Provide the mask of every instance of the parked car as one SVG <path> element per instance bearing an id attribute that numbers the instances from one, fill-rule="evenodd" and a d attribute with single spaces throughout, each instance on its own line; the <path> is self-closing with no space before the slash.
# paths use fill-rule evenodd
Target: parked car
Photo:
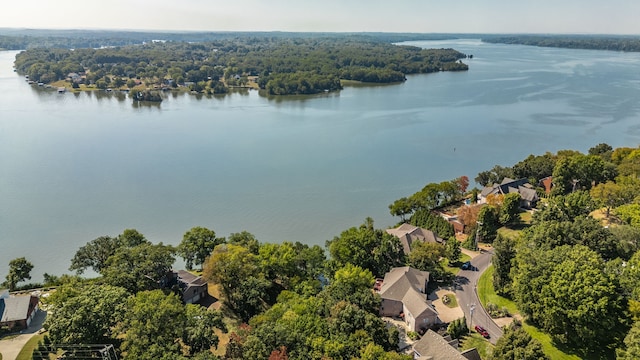
<path id="1" fill-rule="evenodd" d="M 482 327 L 478 325 L 477 325 L 474 327 L 476 331 L 477 332 L 485 338 L 490 338 L 490 336 L 488 332 Z"/>
<path id="2" fill-rule="evenodd" d="M 468 261 L 464 263 L 461 267 L 462 270 L 468 270 L 472 268 L 472 266 L 470 262 L 471 261 Z"/>

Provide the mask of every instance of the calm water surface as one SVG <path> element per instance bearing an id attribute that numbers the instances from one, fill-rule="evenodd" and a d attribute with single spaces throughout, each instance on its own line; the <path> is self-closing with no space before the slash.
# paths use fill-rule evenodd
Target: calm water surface
<path id="1" fill-rule="evenodd" d="M 511 165 L 529 155 L 564 149 L 586 150 L 601 141 L 616 146 L 637 146 L 640 140 L 640 54 L 540 48 L 511 45 L 484 44 L 475 40 L 416 42 L 410 44 L 427 47 L 451 47 L 474 55 L 468 72 L 410 76 L 404 84 L 387 86 L 349 87 L 338 93 L 306 98 L 266 99 L 254 91 L 210 98 L 181 94 L 171 95 L 158 106 L 135 106 L 123 94 L 59 94 L 29 85 L 11 69 L 15 52 L 0 52 L 0 278 L 5 277 L 9 260 L 24 255 L 35 264 L 34 280 L 40 280 L 43 272 L 59 274 L 65 272 L 76 249 L 99 235 L 117 235 L 125 228 L 137 228 L 152 241 L 177 244 L 185 231 L 196 225 L 213 228 L 220 237 L 247 229 L 264 242 L 296 241 L 322 245 L 348 227 L 359 225 L 369 215 L 382 228 L 398 221 L 388 214 L 388 203 L 419 190 L 423 185 L 465 175 L 472 177 L 496 164 Z"/>

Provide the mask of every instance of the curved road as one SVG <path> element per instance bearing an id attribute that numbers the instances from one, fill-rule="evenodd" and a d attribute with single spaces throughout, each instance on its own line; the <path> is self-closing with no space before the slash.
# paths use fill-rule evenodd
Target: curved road
<path id="1" fill-rule="evenodd" d="M 474 326 L 478 325 L 486 329 L 490 336 L 489 340 L 493 345 L 502 334 L 502 330 L 491 318 L 482 306 L 478 297 L 476 288 L 479 277 L 490 265 L 493 252 L 481 251 L 480 255 L 477 256 L 471 260 L 472 267 L 468 270 L 460 270 L 454 281 L 455 292 L 458 302 L 464 313 L 467 321 L 472 320 L 472 331 Z M 470 312 L 470 307 L 475 303 L 475 307 L 472 318 Z"/>

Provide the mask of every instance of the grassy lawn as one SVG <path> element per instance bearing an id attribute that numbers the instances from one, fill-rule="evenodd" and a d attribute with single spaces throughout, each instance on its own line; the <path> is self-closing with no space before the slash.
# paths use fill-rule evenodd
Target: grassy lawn
<path id="1" fill-rule="evenodd" d="M 500 308 L 507 308 L 510 314 L 515 314 L 519 313 L 516 305 L 514 302 L 495 293 L 493 286 L 493 276 L 494 270 L 493 266 L 491 266 L 483 273 L 478 281 L 478 295 L 484 308 L 488 302 L 496 305 Z"/>
<path id="2" fill-rule="evenodd" d="M 523 323 L 523 327 L 531 337 L 538 340 L 542 345 L 544 351 L 551 359 L 568 360 L 579 360 L 582 358 L 578 356 L 566 353 L 561 350 L 554 345 L 550 335 L 544 333 L 535 327 L 534 326 Z"/>
<path id="3" fill-rule="evenodd" d="M 445 305 L 450 308 L 454 308 L 458 307 L 457 299 L 453 293 L 446 293 L 448 294 L 444 294 L 449 298 L 449 302 L 446 304 Z"/>
<path id="4" fill-rule="evenodd" d="M 24 346 L 18 355 L 17 354 L 16 360 L 31 360 L 32 358 L 32 354 L 35 349 L 38 345 L 39 342 L 44 338 L 44 334 L 40 334 L 38 335 L 34 335 Z"/>
<path id="5" fill-rule="evenodd" d="M 480 335 L 474 332 L 470 333 L 472 334 L 461 339 L 461 350 L 465 350 L 473 348 L 477 349 L 481 359 L 488 359 L 492 353 L 494 346 L 486 340 Z"/>
<path id="6" fill-rule="evenodd" d="M 519 214 L 520 215 L 520 219 L 523 224 L 527 224 L 527 225 L 531 224 L 532 217 L 532 213 L 528 211 L 524 211 Z"/>
<path id="7" fill-rule="evenodd" d="M 471 260 L 471 257 L 463 253 L 462 253 L 459 261 L 455 263 L 452 264 L 452 266 L 449 266 L 448 261 L 444 258 L 441 262 L 441 264 L 447 272 L 449 272 L 455 275 L 459 272 L 462 265 L 464 263 Z"/>
<path id="8" fill-rule="evenodd" d="M 505 227 L 502 227 L 498 229 L 498 233 L 505 237 L 513 239 L 517 239 L 520 236 L 521 230 L 517 230 Z"/>

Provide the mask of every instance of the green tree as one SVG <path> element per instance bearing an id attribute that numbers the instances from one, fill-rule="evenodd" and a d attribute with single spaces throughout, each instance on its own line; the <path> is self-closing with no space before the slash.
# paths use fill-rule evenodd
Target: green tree
<path id="1" fill-rule="evenodd" d="M 617 273 L 622 290 L 626 297 L 640 302 L 640 250 L 632 256 L 626 264 L 621 264 L 620 269 Z"/>
<path id="2" fill-rule="evenodd" d="M 95 84 L 97 88 L 105 90 L 103 89 L 105 89 L 109 86 L 108 85 L 105 80 L 101 79 L 100 79 L 96 81 Z"/>
<path id="3" fill-rule="evenodd" d="M 506 225 L 512 225 L 518 223 L 520 219 L 519 217 L 519 213 L 521 197 L 518 193 L 509 193 L 504 196 L 502 204 L 500 208 L 499 215 L 499 223 Z"/>
<path id="4" fill-rule="evenodd" d="M 183 327 L 187 321 L 183 304 L 179 298 L 173 294 L 166 295 L 161 290 L 143 291 L 128 300 L 127 307 L 122 320 L 117 327 L 124 339 L 121 348 L 126 358 L 139 359 L 165 359 L 169 360 L 181 354 L 181 346 L 177 340 L 181 338 Z"/>
<path id="5" fill-rule="evenodd" d="M 446 254 L 446 248 L 442 244 L 425 242 L 414 242 L 412 250 L 408 257 L 408 265 L 417 269 L 430 272 L 436 279 L 445 274 L 439 259 Z"/>
<path id="6" fill-rule="evenodd" d="M 393 216 L 399 216 L 402 222 L 406 222 L 406 216 L 412 214 L 415 209 L 415 204 L 411 198 L 403 197 L 403 198 L 396 200 L 393 204 L 389 205 L 390 213 Z"/>
<path id="7" fill-rule="evenodd" d="M 430 210 L 429 209 L 421 208 L 416 211 L 411 217 L 409 222 L 413 225 L 433 231 L 441 238 L 448 238 L 456 235 L 452 224 L 447 221 L 446 219 Z"/>
<path id="8" fill-rule="evenodd" d="M 53 343 L 64 344 L 113 344 L 117 346 L 120 342 L 113 330 L 116 324 L 120 322 L 126 309 L 126 304 L 129 294 L 124 288 L 107 285 L 85 285 L 70 284 L 57 291 L 68 292 L 71 295 L 52 299 L 47 303 L 51 307 L 44 325 Z M 66 287 L 74 287 L 68 291 Z"/>
<path id="9" fill-rule="evenodd" d="M 185 313 L 186 319 L 183 336 L 184 347 L 183 352 L 187 352 L 190 356 L 203 352 L 208 352 L 212 347 L 216 349 L 219 343 L 219 338 L 215 333 L 215 329 L 219 329 L 226 333 L 227 329 L 223 321 L 222 314 L 218 311 L 211 311 L 199 305 L 191 304 L 185 305 Z"/>
<path id="10" fill-rule="evenodd" d="M 412 356 L 400 354 L 395 352 L 389 352 L 385 351 L 383 347 L 379 345 L 372 343 L 368 343 L 364 348 L 360 350 L 360 354 L 359 359 L 362 360 L 411 360 Z"/>
<path id="11" fill-rule="evenodd" d="M 496 207 L 487 205 L 481 208 L 478 214 L 478 226 L 477 231 L 481 241 L 488 243 L 492 243 L 497 235 L 497 230 L 500 225 L 498 215 L 499 215 L 499 211 Z"/>
<path id="12" fill-rule="evenodd" d="M 517 254 L 512 287 L 514 296 L 520 310 L 545 331 L 553 336 L 555 340 L 588 351 L 598 351 L 611 345 L 620 334 L 618 324 L 623 315 L 623 301 L 619 294 L 618 284 L 614 275 L 605 270 L 605 263 L 597 253 L 584 246 L 569 246 L 565 245 L 551 250 L 539 250 L 527 247 L 520 249 Z"/>
<path id="13" fill-rule="evenodd" d="M 231 233 L 227 241 L 228 244 L 239 245 L 244 247 L 248 249 L 252 253 L 256 255 L 258 254 L 260 243 L 253 234 L 246 231 L 243 231 L 239 233 Z"/>
<path id="14" fill-rule="evenodd" d="M 267 279 L 260 272 L 259 258 L 244 247 L 231 244 L 223 244 L 216 247 L 205 263 L 203 275 L 206 279 L 220 285 L 224 303 L 246 322 L 253 316 L 261 312 L 273 301 L 271 292 L 272 282 Z"/>
<path id="15" fill-rule="evenodd" d="M 323 291 L 323 295 L 330 299 L 333 304 L 342 301 L 346 301 L 359 306 L 359 307 L 372 313 L 376 313 L 380 302 L 379 296 L 375 295 L 371 290 L 375 280 L 373 275 L 368 269 L 364 269 L 358 266 L 347 264 L 336 272 L 331 282 Z"/>
<path id="16" fill-rule="evenodd" d="M 640 228 L 640 204 L 634 204 L 628 204 L 622 205 L 616 208 L 614 212 L 617 217 L 625 223 L 637 228 Z"/>
<path id="17" fill-rule="evenodd" d="M 87 269 L 90 268 L 96 272 L 100 273 L 106 265 L 107 259 L 114 254 L 120 246 L 120 243 L 118 239 L 107 236 L 102 236 L 95 239 L 78 249 L 71 261 L 70 271 L 76 271 L 76 273 L 81 274 Z"/>
<path id="18" fill-rule="evenodd" d="M 593 198 L 597 200 L 606 207 L 606 217 L 609 218 L 611 209 L 618 206 L 623 205 L 626 201 L 623 192 L 623 188 L 614 182 L 612 181 L 607 181 L 607 182 L 599 184 L 591 189 L 590 193 Z"/>
<path id="19" fill-rule="evenodd" d="M 556 163 L 553 173 L 554 194 L 565 194 L 578 189 L 590 190 L 592 186 L 604 181 L 614 179 L 616 174 L 606 171 L 608 168 L 603 159 L 596 155 L 575 154 L 570 156 L 560 157 Z"/>
<path id="20" fill-rule="evenodd" d="M 633 360 L 640 359 L 640 321 L 636 321 L 626 336 L 624 340 L 624 348 L 617 349 L 616 356 L 616 360 Z"/>
<path id="21" fill-rule="evenodd" d="M 120 242 L 120 246 L 131 247 L 146 244 L 151 244 L 145 237 L 143 234 L 134 229 L 125 229 L 122 234 L 118 235 L 118 241 Z"/>
<path id="22" fill-rule="evenodd" d="M 152 290 L 160 287 L 175 260 L 174 255 L 175 250 L 170 246 L 166 246 L 161 243 L 159 244 L 143 244 L 131 248 L 125 247 L 119 248 L 114 255 L 110 256 L 101 272 L 105 283 L 117 286 L 122 286 L 132 293 L 136 293 L 143 290 Z"/>
<path id="23" fill-rule="evenodd" d="M 113 86 L 116 88 L 119 88 L 125 85 L 125 80 L 120 77 L 115 77 L 113 82 Z"/>
<path id="24" fill-rule="evenodd" d="M 284 242 L 280 244 L 265 244 L 260 247 L 258 257 L 259 266 L 266 278 L 273 281 L 276 280 L 286 288 L 289 287 L 291 279 L 300 273 L 300 269 L 297 268 L 297 251 L 291 242 Z"/>
<path id="25" fill-rule="evenodd" d="M 458 262 L 462 254 L 460 242 L 454 237 L 449 237 L 445 244 L 446 248 L 446 256 L 450 265 Z"/>
<path id="26" fill-rule="evenodd" d="M 547 221 L 539 222 L 526 229 L 522 234 L 524 243 L 534 243 L 538 248 L 547 250 L 564 245 L 584 245 L 597 252 L 605 259 L 612 259 L 618 256 L 619 246 L 617 239 L 611 233 L 607 228 L 602 227 L 598 220 L 591 217 L 580 216 L 573 221 Z"/>
<path id="27" fill-rule="evenodd" d="M 616 240 L 618 252 L 623 259 L 628 259 L 636 252 L 640 249 L 640 229 L 629 225 L 619 225 L 614 227 L 610 227 L 609 230 L 611 234 Z"/>
<path id="28" fill-rule="evenodd" d="M 122 234 L 116 237 L 104 236 L 99 237 L 89 242 L 77 250 L 71 262 L 70 271 L 76 271 L 77 274 L 81 274 L 89 268 L 98 273 L 102 272 L 106 265 L 107 259 L 116 253 L 122 247 L 133 247 L 139 245 L 151 243 L 140 233 L 134 229 L 125 229 Z"/>
<path id="29" fill-rule="evenodd" d="M 516 255 L 516 241 L 509 237 L 498 234 L 493 244 L 494 250 L 494 254 L 492 258 L 492 262 L 494 267 L 493 282 L 494 288 L 498 294 L 504 295 L 509 294 L 511 282 L 511 278 L 510 275 L 514 259 Z"/>
<path id="30" fill-rule="evenodd" d="M 192 270 L 194 265 L 202 265 L 216 246 L 224 242 L 224 238 L 216 238 L 216 235 L 214 231 L 203 227 L 193 227 L 183 235 L 183 239 L 177 248 L 178 254 L 185 260 L 187 269 Z"/>
<path id="31" fill-rule="evenodd" d="M 450 323 L 447 328 L 447 333 L 454 339 L 459 339 L 464 336 L 469 334 L 469 330 L 467 324 L 466 319 L 463 315 L 463 317 L 455 320 Z"/>
<path id="32" fill-rule="evenodd" d="M 15 290 L 18 283 L 25 280 L 31 279 L 30 273 L 34 266 L 25 257 L 22 257 L 11 260 L 9 263 L 9 271 L 5 278 L 4 286 L 8 287 L 9 290 Z"/>
<path id="33" fill-rule="evenodd" d="M 508 167 L 503 167 L 499 165 L 495 165 L 491 170 L 480 172 L 474 180 L 482 186 L 489 186 L 495 183 L 500 183 L 505 177 L 510 178 L 514 178 L 513 170 Z"/>
<path id="34" fill-rule="evenodd" d="M 530 155 L 526 158 L 513 166 L 513 176 L 518 179 L 523 178 L 529 179 L 530 183 L 535 185 L 542 179 L 551 175 L 555 167 L 556 157 L 548 152 L 543 155 L 538 156 Z"/>
<path id="35" fill-rule="evenodd" d="M 605 143 L 601 143 L 589 149 L 588 152 L 589 155 L 596 155 L 601 157 L 605 160 L 608 161 L 612 158 L 611 157 L 613 150 L 613 148 L 609 145 Z"/>
<path id="36" fill-rule="evenodd" d="M 404 254 L 399 240 L 382 230 L 374 228 L 374 224 L 372 218 L 367 218 L 363 224 L 357 228 L 353 227 L 342 232 L 339 237 L 327 242 L 327 246 L 330 254 L 337 268 L 349 264 L 356 265 L 369 270 L 376 276 L 383 276 L 391 268 L 395 266 L 399 266 L 404 263 Z"/>
<path id="37" fill-rule="evenodd" d="M 503 334 L 498 340 L 495 347 L 492 352 L 491 359 L 500 360 L 545 360 L 549 359 L 544 352 L 541 343 L 537 340 L 532 338 L 525 330 L 520 327 L 509 326 L 505 328 Z"/>

